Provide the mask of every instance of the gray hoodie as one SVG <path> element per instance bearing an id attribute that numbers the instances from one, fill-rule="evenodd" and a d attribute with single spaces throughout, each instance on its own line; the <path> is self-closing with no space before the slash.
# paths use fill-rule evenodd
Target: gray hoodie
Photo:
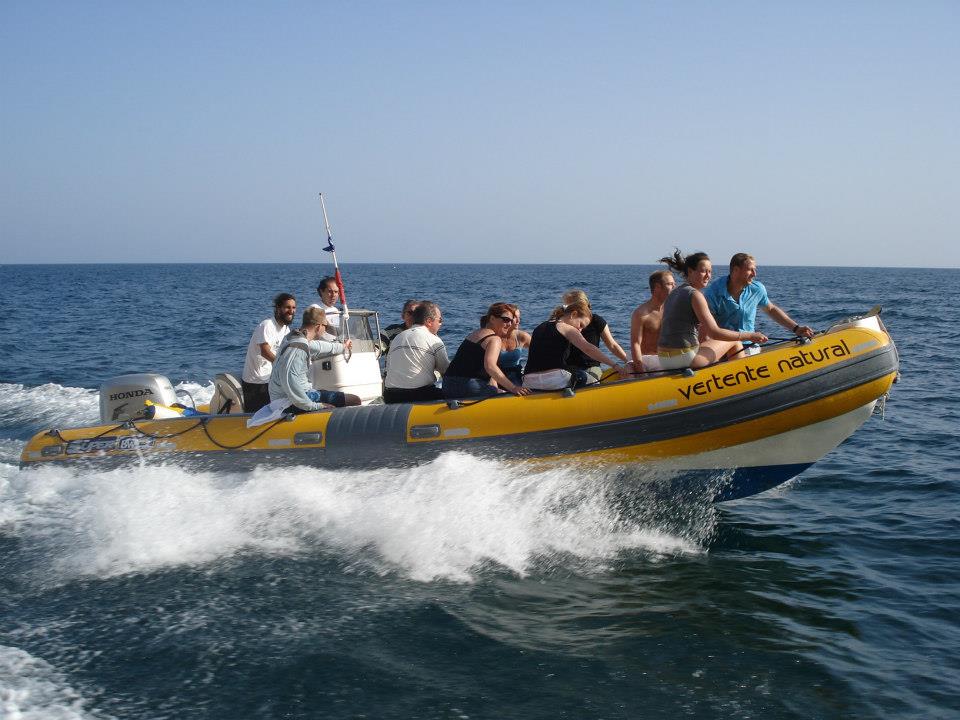
<path id="1" fill-rule="evenodd" d="M 309 341 L 297 331 L 293 331 L 286 337 L 281 345 L 274 363 L 269 382 L 269 394 L 272 402 L 282 398 L 289 400 L 289 404 L 306 411 L 313 411 L 323 409 L 324 405 L 313 401 L 307 396 L 307 392 L 313 389 L 309 379 L 309 369 L 312 362 L 319 359 L 338 355 L 344 353 L 344 345 L 339 342 L 331 342 L 323 340 L 315 340 Z"/>

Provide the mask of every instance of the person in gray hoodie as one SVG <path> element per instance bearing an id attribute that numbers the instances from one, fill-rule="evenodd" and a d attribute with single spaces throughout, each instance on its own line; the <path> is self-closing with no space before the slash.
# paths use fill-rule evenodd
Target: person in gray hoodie
<path id="1" fill-rule="evenodd" d="M 321 410 L 329 406 L 342 407 L 349 405 L 359 405 L 362 401 L 356 395 L 330 390 L 315 390 L 309 381 L 311 363 L 317 360 L 341 354 L 352 347 L 352 341 L 339 342 L 320 339 L 326 330 L 327 322 L 324 309 L 311 305 L 304 313 L 300 329 L 292 331 L 285 338 L 277 354 L 270 377 L 269 388 L 271 404 L 281 400 L 288 401 L 288 406 L 283 412 L 297 414 Z"/>

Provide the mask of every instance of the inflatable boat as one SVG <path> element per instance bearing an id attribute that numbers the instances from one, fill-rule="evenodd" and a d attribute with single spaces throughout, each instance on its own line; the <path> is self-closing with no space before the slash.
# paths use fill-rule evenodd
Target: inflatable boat
<path id="1" fill-rule="evenodd" d="M 219 384 L 212 406 L 165 418 L 145 411 L 164 388 L 105 389 L 101 396 L 102 424 L 90 427 L 45 430 L 35 435 L 22 450 L 21 468 L 49 464 L 171 462 L 202 468 L 243 469 L 261 465 L 319 466 L 326 469 L 407 466 L 425 463 L 445 452 L 456 451 L 521 463 L 576 463 L 586 466 L 640 466 L 688 483 L 709 485 L 716 501 L 753 495 L 796 476 L 856 431 L 884 399 L 898 376 L 898 351 L 875 310 L 843 321 L 808 340 L 791 340 L 765 347 L 759 353 L 707 367 L 525 396 L 502 395 L 487 399 L 386 405 L 378 402 L 370 383 L 358 383 L 366 392 L 364 405 L 283 417 L 262 426 L 248 427 L 250 414 L 240 411 L 241 398 L 221 402 L 231 391 Z M 362 369 L 365 354 L 376 357 L 375 335 L 368 325 L 372 314 L 355 318 L 353 364 Z M 317 372 L 337 372 L 335 364 L 325 363 Z M 358 387 L 340 381 L 332 387 Z"/>

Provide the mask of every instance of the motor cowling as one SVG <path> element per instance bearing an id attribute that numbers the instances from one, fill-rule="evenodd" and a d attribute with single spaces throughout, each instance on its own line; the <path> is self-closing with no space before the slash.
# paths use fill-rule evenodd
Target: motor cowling
<path id="1" fill-rule="evenodd" d="M 146 406 L 144 401 L 149 400 L 154 403 L 164 405 L 171 405 L 177 401 L 176 392 L 168 378 L 155 373 L 137 373 L 114 377 L 102 384 L 100 388 L 100 418 L 103 423 L 119 422 L 143 417 Z"/>

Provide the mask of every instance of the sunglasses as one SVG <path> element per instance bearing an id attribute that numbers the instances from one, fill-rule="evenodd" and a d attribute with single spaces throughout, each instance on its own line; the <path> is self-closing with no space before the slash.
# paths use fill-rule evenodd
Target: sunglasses
<path id="1" fill-rule="evenodd" d="M 516 318 L 510 316 L 502 315 L 496 317 L 506 324 L 511 324 L 516 322 Z"/>

